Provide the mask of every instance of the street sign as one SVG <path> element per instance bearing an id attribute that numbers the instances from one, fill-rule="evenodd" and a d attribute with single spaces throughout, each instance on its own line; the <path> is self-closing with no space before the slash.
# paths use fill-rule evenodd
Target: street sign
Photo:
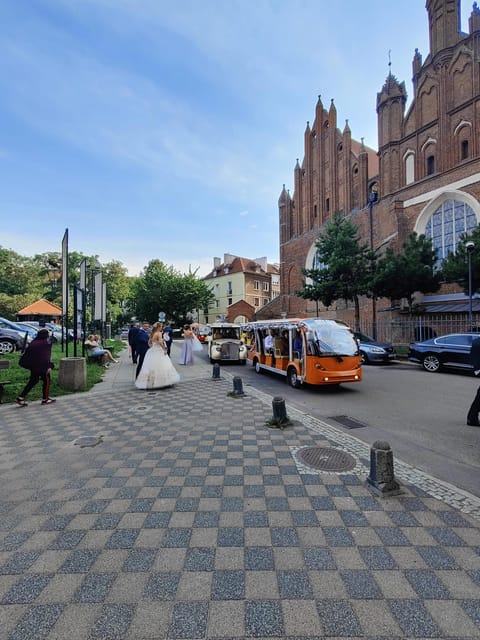
<path id="1" fill-rule="evenodd" d="M 159 322 L 164 322 L 166 318 L 166 313 L 162 311 L 161 310 L 158 314 L 158 318 Z"/>

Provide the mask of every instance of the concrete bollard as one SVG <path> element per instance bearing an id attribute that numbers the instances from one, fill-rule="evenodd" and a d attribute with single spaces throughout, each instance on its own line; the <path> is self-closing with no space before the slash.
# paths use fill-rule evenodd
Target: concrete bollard
<path id="1" fill-rule="evenodd" d="M 384 497 L 398 495 L 402 493 L 399 483 L 395 480 L 394 471 L 393 453 L 389 443 L 384 441 L 377 441 L 373 443 L 370 452 L 370 474 L 367 478 L 367 486 L 378 495 Z"/>
<path id="2" fill-rule="evenodd" d="M 272 401 L 273 421 L 280 424 L 288 422 L 288 418 L 286 410 L 285 400 L 281 397 L 274 397 Z"/>
<path id="3" fill-rule="evenodd" d="M 220 379 L 220 365 L 217 363 L 216 362 L 213 366 L 212 379 L 213 379 L 217 380 Z"/>
<path id="4" fill-rule="evenodd" d="M 86 360 L 84 357 L 72 357 L 70 358 L 62 358 L 59 363 L 58 380 L 58 384 L 63 388 L 74 391 L 84 389 L 87 383 Z"/>
<path id="5" fill-rule="evenodd" d="M 240 377 L 236 376 L 233 379 L 233 392 L 235 396 L 241 396 L 245 395 L 243 389 L 243 385 L 242 380 Z"/>

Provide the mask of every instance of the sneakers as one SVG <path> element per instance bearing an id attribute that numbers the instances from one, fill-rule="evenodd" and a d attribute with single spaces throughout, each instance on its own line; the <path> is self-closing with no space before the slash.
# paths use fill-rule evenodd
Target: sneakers
<path id="1" fill-rule="evenodd" d="M 51 404 L 56 402 L 56 399 L 50 398 L 49 398 L 45 400 L 42 400 L 41 404 L 44 405 Z"/>
<path id="2" fill-rule="evenodd" d="M 28 406 L 29 405 L 25 402 L 24 398 L 18 397 L 16 399 L 17 406 L 18 405 L 22 407 Z"/>

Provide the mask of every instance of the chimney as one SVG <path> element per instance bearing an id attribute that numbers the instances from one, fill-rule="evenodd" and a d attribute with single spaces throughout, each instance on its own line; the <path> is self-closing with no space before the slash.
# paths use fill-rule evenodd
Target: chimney
<path id="1" fill-rule="evenodd" d="M 221 262 L 219 257 L 214 257 L 213 259 L 214 265 L 214 269 L 216 269 L 220 266 Z"/>
<path id="2" fill-rule="evenodd" d="M 261 266 L 262 269 L 266 272 L 267 272 L 267 257 L 261 257 L 255 259 L 254 262 Z"/>

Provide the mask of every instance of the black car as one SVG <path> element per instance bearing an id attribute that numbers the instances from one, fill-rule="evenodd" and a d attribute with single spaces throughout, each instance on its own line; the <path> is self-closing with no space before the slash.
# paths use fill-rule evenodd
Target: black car
<path id="1" fill-rule="evenodd" d="M 427 372 L 436 372 L 444 368 L 448 368 L 473 372 L 473 367 L 470 362 L 470 352 L 473 339 L 480 337 L 480 333 L 453 333 L 410 344 L 408 355 L 409 360 L 420 363 Z"/>
<path id="2" fill-rule="evenodd" d="M 392 344 L 378 341 L 367 335 L 360 332 L 354 332 L 354 336 L 358 342 L 359 350 L 362 360 L 362 364 L 381 363 L 386 363 L 396 359 L 397 355 L 395 349 Z"/>

